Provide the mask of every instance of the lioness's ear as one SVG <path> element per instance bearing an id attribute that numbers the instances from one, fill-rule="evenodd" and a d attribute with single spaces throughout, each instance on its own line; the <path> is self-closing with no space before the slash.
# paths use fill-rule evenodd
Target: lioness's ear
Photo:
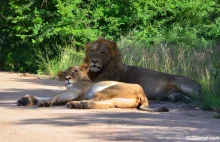
<path id="1" fill-rule="evenodd" d="M 85 63 L 85 66 L 84 67 L 87 73 L 89 71 L 90 67 L 89 63 Z"/>
<path id="2" fill-rule="evenodd" d="M 64 74 L 64 72 L 62 71 L 58 71 L 57 75 L 59 80 L 61 81 L 65 81 Z"/>
<path id="3" fill-rule="evenodd" d="M 89 63 L 87 62 L 83 62 L 80 66 L 80 70 L 85 70 L 87 73 L 89 69 Z"/>

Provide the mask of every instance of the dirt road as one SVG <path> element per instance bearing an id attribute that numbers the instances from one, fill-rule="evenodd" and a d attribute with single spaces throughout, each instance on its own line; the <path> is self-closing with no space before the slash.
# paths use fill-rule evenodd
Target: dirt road
<path id="1" fill-rule="evenodd" d="M 167 106 L 170 108 L 170 112 L 166 113 L 146 112 L 133 109 L 122 109 L 90 110 L 80 110 L 68 109 L 64 106 L 55 106 L 51 108 L 23 107 L 18 107 L 15 103 L 18 98 L 26 94 L 42 96 L 49 96 L 64 89 L 63 83 L 56 80 L 43 79 L 39 79 L 36 77 L 24 77 L 17 73 L 0 72 L 0 141 L 3 142 L 49 142 L 60 142 L 95 141 L 147 141 L 185 141 L 188 139 L 197 139 L 199 142 L 202 139 L 220 139 L 220 119 L 215 119 L 212 117 L 218 114 L 215 112 L 207 112 L 186 106 L 189 104 L 163 102 L 160 104 L 153 102 L 149 105 L 153 108 L 160 106 Z"/>

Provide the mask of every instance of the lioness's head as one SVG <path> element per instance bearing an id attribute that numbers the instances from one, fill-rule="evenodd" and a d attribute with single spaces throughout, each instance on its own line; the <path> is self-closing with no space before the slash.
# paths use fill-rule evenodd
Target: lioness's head
<path id="1" fill-rule="evenodd" d="M 85 79 L 89 79 L 87 75 L 87 73 L 89 69 L 89 65 L 88 63 L 84 63 L 80 66 L 75 66 L 69 67 L 65 70 L 63 71 L 59 71 L 57 74 L 59 80 L 62 81 L 66 81 L 65 87 L 66 85 L 67 89 L 68 87 L 72 87 L 74 83 L 75 83 L 81 80 L 87 78 Z"/>
<path id="2" fill-rule="evenodd" d="M 95 72 L 99 72 L 103 69 L 108 65 L 109 65 L 110 61 L 112 61 L 116 59 L 116 58 L 119 59 L 119 51 L 117 47 L 117 44 L 114 42 L 103 38 L 99 38 L 99 39 L 92 43 L 87 43 L 86 46 L 86 56 L 84 60 L 84 62 L 89 62 L 90 67 L 90 71 Z"/>

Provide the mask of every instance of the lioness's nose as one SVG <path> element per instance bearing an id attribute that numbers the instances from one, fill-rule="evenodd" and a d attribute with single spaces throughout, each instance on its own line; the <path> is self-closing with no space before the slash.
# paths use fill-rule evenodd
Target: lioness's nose
<path id="1" fill-rule="evenodd" d="M 70 80 L 72 78 L 70 77 L 65 77 L 65 80 Z"/>

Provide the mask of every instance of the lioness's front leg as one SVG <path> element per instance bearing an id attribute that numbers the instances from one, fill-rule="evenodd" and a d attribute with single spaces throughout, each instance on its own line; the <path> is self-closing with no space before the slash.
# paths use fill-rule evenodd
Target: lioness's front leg
<path id="1" fill-rule="evenodd" d="M 68 102 L 69 101 L 73 100 L 80 96 L 81 92 L 82 91 L 77 88 L 71 87 L 73 88 L 68 88 L 68 90 L 63 91 L 51 97 L 50 99 L 41 101 L 38 102 L 38 106 L 41 107 L 50 107 L 54 104 L 61 104 L 65 103 L 64 104 Z"/>
<path id="2" fill-rule="evenodd" d="M 38 105 L 37 103 L 38 107 L 51 107 L 57 100 L 60 96 L 61 95 L 63 95 L 59 93 L 53 96 L 49 99 L 48 100 L 44 100 L 38 101 Z"/>

